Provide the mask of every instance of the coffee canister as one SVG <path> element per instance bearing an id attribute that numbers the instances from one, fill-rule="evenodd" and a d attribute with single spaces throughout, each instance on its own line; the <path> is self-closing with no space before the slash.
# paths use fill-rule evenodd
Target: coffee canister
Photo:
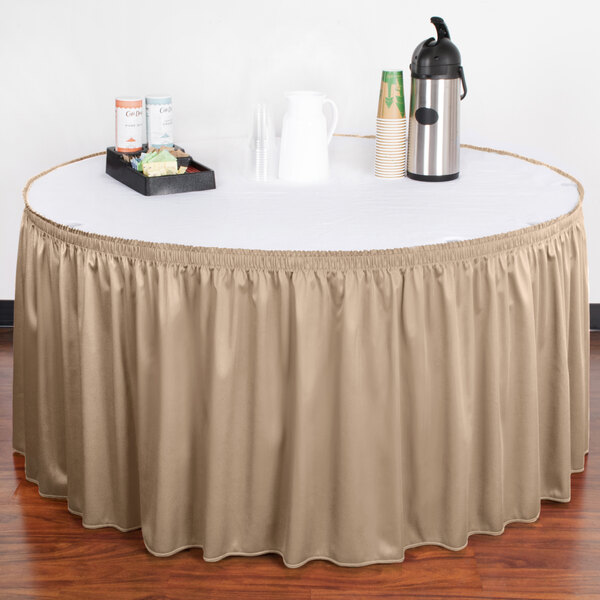
<path id="1" fill-rule="evenodd" d="M 171 96 L 163 95 L 146 96 L 146 116 L 148 145 L 153 147 L 168 146 L 173 146 L 173 106 Z"/>
<path id="2" fill-rule="evenodd" d="M 115 144 L 117 152 L 132 153 L 138 152 L 142 150 L 143 129 L 143 102 L 142 98 L 132 97 L 120 97 L 115 99 L 115 133 L 116 139 Z"/>

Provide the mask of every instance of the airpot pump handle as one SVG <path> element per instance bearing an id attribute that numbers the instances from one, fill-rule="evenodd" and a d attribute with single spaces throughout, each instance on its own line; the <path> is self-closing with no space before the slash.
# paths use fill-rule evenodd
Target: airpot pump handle
<path id="1" fill-rule="evenodd" d="M 430 21 L 435 26 L 438 38 L 438 41 L 444 38 L 450 39 L 449 31 L 447 26 L 442 18 L 434 16 Z"/>
<path id="2" fill-rule="evenodd" d="M 460 98 L 461 100 L 464 99 L 467 93 L 467 88 L 463 67 L 461 66 L 458 67 L 460 77 L 462 84 L 463 92 Z"/>

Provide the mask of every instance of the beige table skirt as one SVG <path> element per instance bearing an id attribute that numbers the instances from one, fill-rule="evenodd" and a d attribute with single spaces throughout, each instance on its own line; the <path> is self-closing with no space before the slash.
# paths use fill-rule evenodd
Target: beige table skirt
<path id="1" fill-rule="evenodd" d="M 83 233 L 49 221 L 26 206 L 20 239 L 15 312 L 14 449 L 26 455 L 26 473 L 44 496 L 64 497 L 86 527 L 141 528 L 148 551 L 163 557 L 190 547 L 203 547 L 206 561 L 234 554 L 279 553 L 289 567 L 320 557 L 345 565 L 401 561 L 407 548 L 429 543 L 460 550 L 473 533 L 500 534 L 508 522 L 536 520 L 542 499 L 569 501 L 571 473 L 583 470 L 589 432 L 589 326 L 586 247 L 581 201 L 574 211 L 555 220 L 515 232 L 471 241 L 387 251 L 349 252 L 236 251 L 144 243 Z"/>

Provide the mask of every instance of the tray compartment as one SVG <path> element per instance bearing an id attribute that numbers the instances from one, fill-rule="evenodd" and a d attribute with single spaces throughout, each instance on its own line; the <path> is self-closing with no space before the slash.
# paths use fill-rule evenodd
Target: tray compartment
<path id="1" fill-rule="evenodd" d="M 155 177 L 148 177 L 133 169 L 130 164 L 123 159 L 121 153 L 117 152 L 114 146 L 106 149 L 106 173 L 123 184 L 146 196 L 161 195 L 215 189 L 216 185 L 214 171 L 191 158 L 188 166 L 194 167 L 198 172 L 176 175 L 167 175 Z"/>

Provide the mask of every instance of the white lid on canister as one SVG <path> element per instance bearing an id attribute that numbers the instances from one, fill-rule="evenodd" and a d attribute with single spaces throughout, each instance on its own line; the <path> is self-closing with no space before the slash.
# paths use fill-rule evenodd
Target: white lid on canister
<path id="1" fill-rule="evenodd" d="M 146 104 L 167 104 L 172 102 L 172 95 L 146 95 Z"/>

